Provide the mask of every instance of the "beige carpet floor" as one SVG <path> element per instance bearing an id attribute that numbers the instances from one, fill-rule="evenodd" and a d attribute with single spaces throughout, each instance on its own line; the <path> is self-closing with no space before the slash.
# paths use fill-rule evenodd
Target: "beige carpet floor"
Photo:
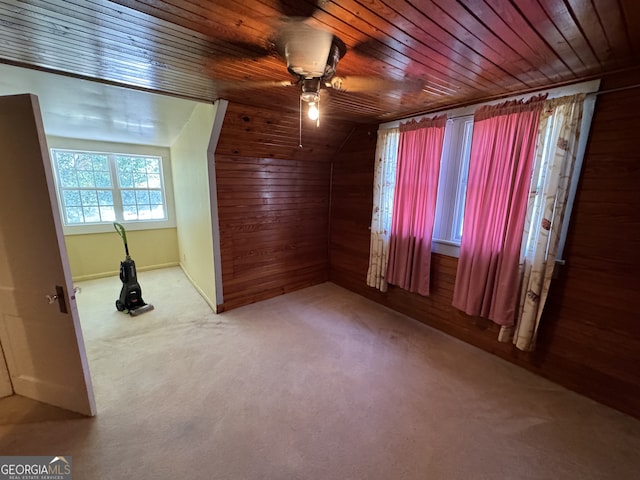
<path id="1" fill-rule="evenodd" d="M 79 304 L 98 408 L 98 417 L 0 425 L 0 455 L 72 455 L 75 479 L 513 479 L 638 479 L 640 472 L 640 421 L 596 403 L 330 283 L 319 285 L 215 316 L 177 268 L 139 273 L 145 300 L 155 305 L 155 311 L 133 318 L 115 311 L 114 302 L 121 285 L 116 277 L 82 283 Z"/>

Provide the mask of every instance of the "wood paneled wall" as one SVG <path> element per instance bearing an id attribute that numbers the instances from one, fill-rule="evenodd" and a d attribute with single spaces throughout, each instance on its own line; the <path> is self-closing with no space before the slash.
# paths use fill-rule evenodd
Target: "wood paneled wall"
<path id="1" fill-rule="evenodd" d="M 336 283 L 528 369 L 603 403 L 640 418 L 640 309 L 637 302 L 640 292 L 640 152 L 637 135 L 640 125 L 640 88 L 600 95 L 598 99 L 565 251 L 566 264 L 553 284 L 543 319 L 537 350 L 533 353 L 520 352 L 510 345 L 496 342 L 498 328 L 491 322 L 465 315 L 450 305 L 457 266 L 457 258 L 434 254 L 432 265 L 432 295 L 423 297 L 392 287 L 384 294 L 366 286 L 369 245 L 369 225 L 371 216 L 373 171 L 377 126 L 361 127 L 336 157 L 333 170 L 330 248 L 330 280 Z M 607 90 L 640 83 L 640 73 L 627 74 L 603 79 L 601 90 Z"/>
<path id="2" fill-rule="evenodd" d="M 224 303 L 217 307 L 220 311 L 259 301 L 297 289 L 326 281 L 328 277 L 328 219 L 331 159 L 351 130 L 348 124 L 324 120 L 319 129 L 305 121 L 303 127 L 302 148 L 299 147 L 299 120 L 297 116 L 278 111 L 261 109 L 229 103 L 215 154 L 222 264 L 222 275 Z"/>
<path id="3" fill-rule="evenodd" d="M 600 95 L 597 100 L 595 113 L 565 251 L 567 263 L 550 293 L 549 308 L 544 318 L 545 326 L 541 333 L 540 347 L 536 361 L 542 369 L 561 365 L 553 374 L 561 383 L 640 418 L 640 308 L 638 302 L 640 295 L 640 153 L 638 134 L 640 127 L 640 69 L 632 74 L 604 78 L 601 91 L 614 90 L 635 85 L 635 88 Z"/>

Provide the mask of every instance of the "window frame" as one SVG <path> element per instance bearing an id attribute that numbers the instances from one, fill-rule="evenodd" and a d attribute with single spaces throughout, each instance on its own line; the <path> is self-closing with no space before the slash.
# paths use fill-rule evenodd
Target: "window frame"
<path id="1" fill-rule="evenodd" d="M 466 194 L 471 143 L 473 131 L 473 115 L 465 115 L 447 119 L 440 169 L 440 176 L 438 186 L 438 195 L 432 240 L 432 245 L 435 245 L 434 250 L 438 249 L 454 251 L 460 247 L 462 224 Z"/>
<path id="2" fill-rule="evenodd" d="M 113 232 L 113 221 L 72 224 L 67 224 L 62 195 L 62 189 L 56 158 L 56 152 L 68 152 L 106 155 L 109 164 L 112 186 L 107 188 L 98 187 L 93 190 L 109 190 L 113 192 L 114 208 L 116 212 L 116 221 L 126 226 L 127 230 L 149 230 L 175 227 L 175 218 L 173 202 L 173 195 L 168 154 L 168 150 L 161 147 L 143 147 L 108 149 L 91 147 L 83 145 L 79 147 L 68 147 L 61 145 L 49 147 L 50 161 L 52 166 L 57 200 L 64 235 L 99 233 Z M 121 191 L 129 189 L 121 187 L 117 172 L 117 156 L 155 158 L 159 159 L 162 191 L 166 219 L 133 220 L 124 220 L 124 211 L 122 204 Z"/>

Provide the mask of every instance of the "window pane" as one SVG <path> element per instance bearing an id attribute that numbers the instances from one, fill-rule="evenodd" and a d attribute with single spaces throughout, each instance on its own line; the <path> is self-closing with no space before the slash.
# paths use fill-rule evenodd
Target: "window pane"
<path id="1" fill-rule="evenodd" d="M 69 207 L 65 209 L 66 215 L 66 220 L 68 224 L 73 224 L 84 223 L 84 218 L 83 213 L 81 207 Z"/>
<path id="2" fill-rule="evenodd" d="M 462 154 L 460 172 L 458 184 L 456 192 L 456 199 L 454 217 L 454 223 L 453 240 L 459 243 L 461 242 L 463 230 L 464 211 L 466 200 L 466 195 L 471 146 L 472 141 L 473 125 L 473 121 L 467 121 L 464 125 L 464 129 L 462 143 Z"/>
<path id="3" fill-rule="evenodd" d="M 83 171 L 93 171 L 93 156 L 86 154 L 77 154 L 75 161 L 75 169 Z"/>
<path id="4" fill-rule="evenodd" d="M 91 171 L 77 171 L 78 182 L 78 186 L 85 188 L 95 187 L 93 172 Z"/>
<path id="5" fill-rule="evenodd" d="M 134 173 L 133 175 L 134 183 L 134 187 L 137 188 L 148 188 L 147 175 L 146 173 Z"/>
<path id="6" fill-rule="evenodd" d="M 57 165 L 59 171 L 70 170 L 74 170 L 74 161 L 73 154 L 69 152 L 55 152 L 55 156 Z"/>
<path id="7" fill-rule="evenodd" d="M 54 166 L 57 172 L 59 181 L 58 187 L 64 189 L 81 187 L 79 188 L 111 187 L 111 179 L 107 155 L 89 152 L 68 152 L 53 150 Z M 63 203 L 68 206 L 87 205 L 96 205 L 95 199 L 91 198 L 91 194 L 86 193 L 84 197 L 79 198 L 80 192 L 77 191 L 73 193 L 64 190 L 61 192 Z M 78 217 L 74 217 L 74 221 L 79 221 Z"/>
<path id="8" fill-rule="evenodd" d="M 124 156 L 118 156 L 116 157 L 117 167 L 119 172 L 132 172 L 135 166 L 135 165 L 132 161 L 132 157 Z"/>
<path id="9" fill-rule="evenodd" d="M 146 190 L 137 190 L 136 193 L 137 204 L 139 205 L 144 204 L 149 204 L 149 192 Z"/>
<path id="10" fill-rule="evenodd" d="M 123 207 L 123 216 L 124 220 L 137 220 L 138 218 L 137 211 L 137 207 L 134 205 L 127 205 Z"/>
<path id="11" fill-rule="evenodd" d="M 472 135 L 473 117 L 460 117 L 447 120 L 438 187 L 438 196 L 433 235 L 433 239 L 437 241 L 460 245 L 464 211 L 464 206 L 466 190 L 466 180 Z"/>
<path id="12" fill-rule="evenodd" d="M 158 159 L 147 158 L 146 161 L 146 171 L 149 173 L 159 174 L 160 172 L 160 163 Z"/>
<path id="13" fill-rule="evenodd" d="M 98 207 L 83 207 L 83 212 L 85 220 L 85 222 L 89 222 L 93 223 L 96 222 L 100 222 L 100 218 L 99 211 Z"/>
<path id="14" fill-rule="evenodd" d="M 135 192 L 134 190 L 123 190 L 121 193 L 122 201 L 123 205 L 136 205 L 136 201 Z"/>
<path id="15" fill-rule="evenodd" d="M 72 171 L 65 170 L 60 172 L 61 187 L 65 188 L 72 187 L 78 187 L 78 182 L 76 172 Z"/>
<path id="16" fill-rule="evenodd" d="M 81 194 L 82 205 L 85 206 L 91 206 L 98 205 L 98 199 L 97 194 L 95 190 L 85 190 L 80 192 Z"/>
<path id="17" fill-rule="evenodd" d="M 131 173 L 119 173 L 118 175 L 119 179 L 119 183 L 122 188 L 130 188 L 134 187 L 133 176 Z"/>
<path id="18" fill-rule="evenodd" d="M 103 155 L 98 155 L 100 156 L 94 156 L 93 161 L 93 169 L 96 171 L 104 171 L 108 172 L 109 170 L 108 160 L 107 156 Z"/>
<path id="19" fill-rule="evenodd" d="M 98 192 L 97 190 L 98 201 L 101 206 L 112 206 L 114 205 L 113 200 L 113 195 L 112 191 L 108 190 L 99 190 Z"/>
<path id="20" fill-rule="evenodd" d="M 160 188 L 162 187 L 161 182 L 160 175 L 158 174 L 149 174 L 148 177 L 148 184 L 149 188 Z"/>
<path id="21" fill-rule="evenodd" d="M 164 203 L 163 200 L 162 191 L 160 190 L 150 190 L 149 193 L 149 203 L 157 205 L 160 205 Z"/>
<path id="22" fill-rule="evenodd" d="M 138 208 L 138 218 L 142 220 L 147 220 L 151 219 L 151 209 L 149 205 L 139 205 Z"/>
<path id="23" fill-rule="evenodd" d="M 146 173 L 146 162 L 144 158 L 135 158 L 135 171 L 139 172 L 143 172 Z"/>
<path id="24" fill-rule="evenodd" d="M 114 207 L 100 207 L 100 214 L 102 221 L 107 221 L 112 222 L 116 220 Z"/>
<path id="25" fill-rule="evenodd" d="M 98 187 L 111 187 L 111 177 L 109 171 L 105 172 L 99 171 L 101 172 L 95 172 L 94 175 L 95 186 Z"/>
<path id="26" fill-rule="evenodd" d="M 78 190 L 63 190 L 63 202 L 66 207 L 72 206 L 80 206 L 81 202 L 80 191 Z"/>
<path id="27" fill-rule="evenodd" d="M 154 219 L 163 219 L 165 218 L 164 207 L 163 205 L 152 205 L 151 208 L 151 218 Z"/>

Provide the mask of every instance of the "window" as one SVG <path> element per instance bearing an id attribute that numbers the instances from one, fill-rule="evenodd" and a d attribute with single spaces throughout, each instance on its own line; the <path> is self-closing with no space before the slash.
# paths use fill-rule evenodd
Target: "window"
<path id="1" fill-rule="evenodd" d="M 433 240 L 440 243 L 454 245 L 460 245 L 462 233 L 467 180 L 473 127 L 473 116 L 466 116 L 447 120 L 440 170 L 440 176 L 438 186 L 438 196 L 433 235 Z"/>
<path id="2" fill-rule="evenodd" d="M 161 157 L 152 156 L 52 149 L 52 159 L 63 222 L 65 226 L 91 225 L 118 222 L 140 222 L 163 221 L 168 219 L 166 206 Z"/>
<path id="3" fill-rule="evenodd" d="M 476 105 L 457 108 L 444 112 L 450 117 L 447 123 L 440 166 L 440 176 L 432 242 L 432 252 L 458 257 L 462 238 L 469 162 L 473 132 L 473 115 L 476 109 L 484 105 L 491 105 L 505 100 L 499 100 Z M 573 199 L 577 189 L 581 160 L 586 148 L 589 126 L 594 106 L 595 97 L 589 95 L 585 102 L 575 168 L 570 180 L 571 182 L 557 255 L 558 260 L 562 257 L 564 241 L 566 237 Z M 370 252 L 370 262 L 388 258 L 389 238 L 374 239 L 373 235 L 379 233 L 381 225 L 388 225 L 391 221 L 392 207 L 376 205 L 372 218 L 372 245 L 380 244 L 380 251 L 372 248 Z M 375 157 L 384 164 L 380 171 L 384 178 L 378 178 L 378 167 L 376 171 L 376 188 L 389 184 L 388 190 L 393 192 L 395 177 L 395 163 L 397 159 L 397 151 L 385 151 L 385 155 Z M 580 93 L 596 92 L 599 88 L 600 80 L 594 80 L 547 91 L 549 98 L 558 98 Z M 384 289 L 387 264 L 377 263 L 370 285 Z M 380 124 L 381 131 L 392 132 L 384 136 L 388 144 L 392 144 L 390 137 L 398 137 L 399 120 Z M 388 198 L 390 194 L 386 193 L 373 199 Z M 521 97 L 512 97 L 506 100 L 516 100 Z M 412 120 L 419 121 L 420 117 L 416 117 Z M 537 183 L 533 188 L 538 189 Z"/>

